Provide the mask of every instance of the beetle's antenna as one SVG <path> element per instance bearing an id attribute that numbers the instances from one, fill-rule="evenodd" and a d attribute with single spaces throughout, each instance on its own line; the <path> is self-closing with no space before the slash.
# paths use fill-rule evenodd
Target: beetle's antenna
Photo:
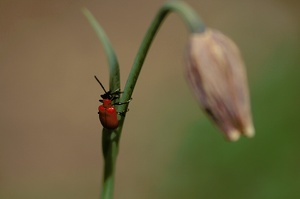
<path id="1" fill-rule="evenodd" d="M 95 74 L 94 76 L 95 78 L 100 85 L 104 91 L 106 94 L 107 92 L 104 87 L 100 81 L 96 76 Z"/>

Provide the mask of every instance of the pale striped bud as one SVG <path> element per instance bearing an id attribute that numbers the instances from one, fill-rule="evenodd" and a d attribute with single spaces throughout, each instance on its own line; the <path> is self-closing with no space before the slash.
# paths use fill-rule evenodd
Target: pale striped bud
<path id="1" fill-rule="evenodd" d="M 191 35 L 187 51 L 187 62 L 186 67 L 187 79 L 201 106 L 210 117 L 225 134 L 228 139 L 232 141 L 238 140 L 241 134 L 250 137 L 254 137 L 254 131 L 251 114 L 248 88 L 245 67 L 238 48 L 234 43 L 234 42 L 218 31 L 207 28 L 203 33 L 195 33 Z"/>

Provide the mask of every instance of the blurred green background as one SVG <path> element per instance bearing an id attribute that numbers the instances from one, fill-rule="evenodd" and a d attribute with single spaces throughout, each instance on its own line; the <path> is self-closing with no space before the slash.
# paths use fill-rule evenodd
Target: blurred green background
<path id="1" fill-rule="evenodd" d="M 299 124 L 300 74 L 300 2 L 291 0 L 244 1 L 236 0 L 220 1 L 186 0 L 201 16 L 208 26 L 218 29 L 233 39 L 239 46 L 246 62 L 251 93 L 254 122 L 257 134 L 252 140 L 244 138 L 235 143 L 226 142 L 222 135 L 203 114 L 188 87 L 183 74 L 183 52 L 188 36 L 185 26 L 177 15 L 170 15 L 164 23 L 153 44 L 137 84 L 125 123 L 117 165 L 115 199 L 185 198 L 230 199 L 296 199 L 300 198 L 300 129 Z M 108 70 L 106 57 L 96 35 L 80 11 L 83 6 L 89 7 L 107 32 L 118 55 L 121 66 L 121 80 L 124 85 L 137 50 L 146 30 L 163 0 L 146 1 L 60 0 L 26 0 L 0 0 L 0 89 L 1 93 L 0 114 L 0 199 L 32 199 L 99 198 L 103 163 L 101 151 L 101 129 L 97 113 L 98 101 L 101 90 L 92 75 L 97 75 L 108 88 Z"/>

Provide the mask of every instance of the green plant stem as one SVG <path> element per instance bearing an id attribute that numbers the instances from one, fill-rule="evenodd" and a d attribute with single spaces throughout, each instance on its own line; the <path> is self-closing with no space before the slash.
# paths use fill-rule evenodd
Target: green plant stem
<path id="1" fill-rule="evenodd" d="M 104 128 L 103 130 L 102 139 L 103 154 L 105 162 L 104 165 L 104 172 L 102 189 L 101 198 L 104 199 L 113 199 L 114 181 L 115 171 L 116 161 L 118 150 L 118 144 L 115 138 L 116 138 L 115 133 L 110 131 L 110 130 Z"/>
<path id="2" fill-rule="evenodd" d="M 104 160 L 104 172 L 102 189 L 101 198 L 104 199 L 113 199 L 114 181 L 114 176 L 116 161 L 118 150 L 117 134 L 121 130 L 110 130 L 103 128 L 102 137 L 102 149 Z M 90 24 L 93 28 L 102 44 L 105 52 L 108 59 L 109 66 L 110 82 L 110 91 L 114 91 L 120 88 L 120 72 L 118 60 L 113 48 L 108 38 L 103 29 L 89 10 L 83 7 L 82 11 L 85 16 L 88 20 Z"/>
<path id="3" fill-rule="evenodd" d="M 131 97 L 139 75 L 148 51 L 155 36 L 161 24 L 169 13 L 173 12 L 178 13 L 188 27 L 189 31 L 194 33 L 204 32 L 205 27 L 201 20 L 193 9 L 183 2 L 179 1 L 171 1 L 164 4 L 159 10 L 151 24 L 142 42 L 137 54 L 130 73 L 126 83 L 122 97 L 120 101 L 123 102 L 128 101 Z M 116 160 L 119 147 L 119 142 L 124 122 L 125 115 L 119 118 L 119 125 L 117 129 L 113 130 L 103 129 L 102 140 L 103 154 L 105 162 L 104 167 L 103 189 L 102 190 L 101 199 L 112 199 L 113 197 L 114 180 Z M 119 67 L 114 51 L 111 49 L 105 47 L 107 45 L 110 46 L 109 41 L 101 27 L 88 10 L 83 10 L 84 13 L 97 33 L 105 48 L 108 49 L 106 53 L 109 58 L 110 72 L 110 89 L 114 90 L 120 87 L 119 72 Z M 128 104 L 125 104 L 117 108 L 118 112 L 122 112 L 128 108 Z"/>
<path id="4" fill-rule="evenodd" d="M 126 101 L 130 99 L 132 95 L 135 86 L 147 54 L 153 40 L 161 24 L 164 20 L 167 15 L 172 12 L 178 13 L 188 27 L 189 31 L 193 33 L 199 33 L 205 31 L 205 26 L 195 11 L 189 6 L 185 3 L 181 1 L 171 1 L 164 4 L 160 9 L 151 24 L 142 42 L 134 62 L 128 78 L 125 86 L 123 95 L 122 96 L 121 101 Z M 122 111 L 127 110 L 128 104 L 126 104 L 119 110 Z"/>
<path id="5" fill-rule="evenodd" d="M 88 20 L 90 24 L 93 28 L 102 44 L 105 52 L 108 59 L 109 66 L 110 80 L 109 86 L 111 91 L 114 91 L 120 88 L 120 72 L 118 60 L 114 50 L 109 39 L 108 38 L 103 29 L 92 14 L 87 8 L 83 8 L 82 11 L 85 16 Z"/>
<path id="6" fill-rule="evenodd" d="M 123 101 L 128 101 L 131 97 L 138 78 L 144 62 L 149 49 L 155 36 L 158 31 L 160 26 L 168 14 L 172 12 L 178 13 L 179 15 L 184 21 L 188 28 L 191 33 L 200 33 L 205 31 L 205 26 L 204 24 L 198 15 L 190 6 L 183 2 L 175 0 L 175 1 L 166 2 L 159 10 L 156 15 L 147 31 L 139 49 L 136 56 L 129 75 L 124 89 L 124 92 L 120 101 L 125 102 Z M 118 142 L 119 142 L 121 132 L 125 117 L 122 117 L 119 122 Z M 128 109 L 128 104 L 124 104 L 123 106 L 118 107 L 118 111 L 121 112 Z"/>
<path id="7" fill-rule="evenodd" d="M 172 12 L 178 13 L 179 15 L 184 21 L 188 28 L 190 32 L 195 33 L 199 33 L 204 32 L 205 26 L 195 11 L 189 6 L 185 3 L 181 1 L 171 1 L 164 4 L 159 10 L 146 33 L 146 34 L 142 42 L 135 59 L 131 70 L 124 89 L 124 92 L 120 101 L 123 102 L 128 101 L 131 97 L 139 75 L 147 54 L 153 40 L 160 26 L 168 14 Z M 119 144 L 122 128 L 124 123 L 125 115 L 119 120 L 119 127 L 115 130 L 116 135 L 117 149 L 118 151 Z M 123 106 L 119 106 L 118 109 L 119 112 L 122 112 L 128 109 L 128 104 L 124 104 Z M 114 161 L 117 157 L 113 157 Z M 110 199 L 109 197 L 104 199 Z"/>

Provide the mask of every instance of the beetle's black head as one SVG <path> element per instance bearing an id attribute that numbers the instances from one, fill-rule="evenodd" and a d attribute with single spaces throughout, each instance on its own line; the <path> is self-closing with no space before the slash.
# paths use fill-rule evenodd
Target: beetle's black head
<path id="1" fill-rule="evenodd" d="M 102 98 L 105 99 L 111 99 L 112 97 L 110 93 L 108 92 L 106 93 L 101 95 Z"/>
<path id="2" fill-rule="evenodd" d="M 120 93 L 121 93 L 119 90 L 118 88 L 118 90 L 114 92 L 108 91 L 104 94 L 103 94 L 100 96 L 104 99 L 108 99 L 113 101 L 114 100 L 120 97 Z"/>

